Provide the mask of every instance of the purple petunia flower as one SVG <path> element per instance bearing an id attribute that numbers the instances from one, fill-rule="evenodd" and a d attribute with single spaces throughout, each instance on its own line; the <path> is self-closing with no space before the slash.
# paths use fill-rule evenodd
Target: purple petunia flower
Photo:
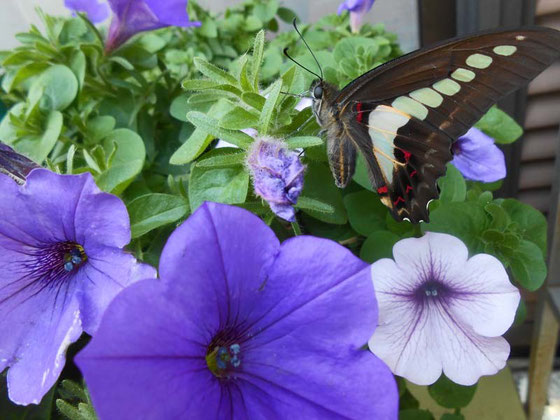
<path id="1" fill-rule="evenodd" d="M 359 32 L 360 27 L 363 16 L 371 9 L 375 0 L 346 0 L 338 7 L 338 14 L 340 15 L 344 10 L 348 10 L 350 13 L 350 18 L 351 28 L 353 32 Z"/>
<path id="2" fill-rule="evenodd" d="M 452 163 L 467 179 L 476 181 L 489 182 L 493 182 L 505 178 L 506 172 L 505 158 L 503 152 L 494 144 L 494 140 L 478 129 L 473 127 L 463 136 L 459 137 L 452 147 L 454 156 Z"/>
<path id="3" fill-rule="evenodd" d="M 114 15 L 109 29 L 108 38 L 106 44 L 106 50 L 111 51 L 116 49 L 134 35 L 140 32 L 158 29 L 169 26 L 177 26 L 181 27 L 200 26 L 200 22 L 191 22 L 187 13 L 187 0 L 108 0 Z"/>
<path id="4" fill-rule="evenodd" d="M 281 245 L 271 229 L 249 211 L 221 204 L 205 203 L 170 236 L 160 258 L 160 282 L 140 282 L 120 294 L 110 306 L 95 337 L 76 359 L 90 391 L 94 407 L 101 418 L 188 418 L 192 419 L 303 418 L 363 418 L 396 419 L 398 400 L 395 381 L 388 368 L 370 352 L 360 350 L 376 325 L 377 311 L 368 267 L 345 248 L 330 240 L 301 236 L 286 241 Z"/>
<path id="5" fill-rule="evenodd" d="M 23 185 L 27 176 L 33 169 L 40 168 L 40 166 L 26 157 L 16 152 L 10 147 L 0 142 L 0 172 L 9 176 L 19 183 Z"/>
<path id="6" fill-rule="evenodd" d="M 94 23 L 98 23 L 106 20 L 109 16 L 109 7 L 107 3 L 103 0 L 64 0 L 65 7 L 75 12 L 85 12 L 87 15 L 89 20 Z"/>
<path id="7" fill-rule="evenodd" d="M 305 166 L 301 163 L 298 153 L 290 150 L 285 143 L 279 140 L 268 138 L 262 139 L 257 137 L 248 156 L 247 162 L 251 173 L 256 194 L 266 200 L 275 214 L 288 221 L 295 221 L 295 211 L 293 207 L 297 200 L 303 188 Z"/>
<path id="8" fill-rule="evenodd" d="M 503 266 L 495 257 L 485 254 L 478 254 L 469 259 L 467 247 L 458 239 L 450 235 L 437 233 L 427 233 L 424 237 L 400 240 L 393 248 L 394 261 L 390 259 L 382 259 L 372 264 L 372 276 L 379 305 L 379 325 L 369 342 L 370 349 L 390 366 L 392 372 L 420 385 L 427 385 L 436 381 L 443 372 L 450 380 L 463 385 L 472 385 L 483 375 L 491 375 L 503 368 L 508 357 L 510 348 L 506 340 L 502 336 L 512 324 L 520 298 L 519 291 L 510 282 Z"/>
<path id="9" fill-rule="evenodd" d="M 10 400 L 18 404 L 38 403 L 57 379 L 64 365 L 66 348 L 85 331 L 92 334 L 97 328 L 103 311 L 116 294 L 134 281 L 155 276 L 155 270 L 149 266 L 137 263 L 134 257 L 121 249 L 130 241 L 129 219 L 125 206 L 118 197 L 99 191 L 90 174 L 74 175 L 59 175 L 45 169 L 34 169 L 29 174 L 24 185 L 19 185 L 8 176 L 0 174 L 0 288 L 0 372 L 9 366 L 7 377 Z"/>

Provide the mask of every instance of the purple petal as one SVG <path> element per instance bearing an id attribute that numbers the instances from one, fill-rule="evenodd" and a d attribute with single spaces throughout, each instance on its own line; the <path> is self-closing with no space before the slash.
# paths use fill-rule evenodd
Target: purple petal
<path id="1" fill-rule="evenodd" d="M 215 333 L 220 325 L 225 325 L 229 317 L 247 318 L 257 305 L 260 295 L 259 289 L 266 280 L 266 270 L 274 260 L 279 248 L 278 240 L 272 231 L 257 217 L 243 209 L 206 202 L 182 225 L 171 235 L 162 253 L 159 272 L 162 280 L 172 292 L 191 302 L 189 319 L 198 332 L 196 334 L 209 341 L 208 333 Z"/>
<path id="2" fill-rule="evenodd" d="M 17 300 L 11 299 L 12 305 L 5 305 L 5 287 L 0 294 L 0 335 L 1 339 L 0 352 L 0 371 L 11 365 L 7 375 L 9 395 L 10 399 L 17 404 L 38 404 L 43 397 L 56 381 L 65 364 L 65 353 L 68 346 L 79 338 L 82 331 L 77 301 L 73 299 L 68 300 L 54 293 L 39 294 L 34 297 L 22 296 Z"/>
<path id="3" fill-rule="evenodd" d="M 108 18 L 109 14 L 109 6 L 105 1 L 101 0 L 64 0 L 65 7 L 73 11 L 78 12 L 85 12 L 87 15 L 89 20 L 94 23 L 98 23 L 103 21 Z"/>
<path id="4" fill-rule="evenodd" d="M 157 17 L 160 22 L 170 26 L 186 27 L 193 26 L 199 26 L 199 22 L 190 22 L 187 10 L 187 0 L 168 0 L 164 1 L 160 0 L 145 0 L 145 1 L 152 11 Z"/>
<path id="5" fill-rule="evenodd" d="M 143 281 L 128 288 L 117 296 L 106 312 L 98 332 L 92 341 L 75 359 L 86 379 L 96 411 L 100 418 L 183 418 L 187 412 L 189 418 L 218 418 L 221 396 L 220 384 L 208 369 L 205 362 L 206 344 L 191 338 L 191 330 L 187 320 L 192 316 L 191 303 L 198 307 L 196 299 L 183 300 L 184 296 L 178 296 L 173 293 L 165 294 L 162 283 L 151 281 Z M 132 314 L 141 314 L 146 312 L 149 307 L 149 315 L 130 318 Z M 185 285 L 192 282 L 183 280 Z"/>
<path id="6" fill-rule="evenodd" d="M 271 412 L 264 417 L 289 418 L 296 406 L 302 418 L 316 418 L 335 415 L 353 418 L 397 418 L 397 397 L 394 379 L 387 367 L 375 357 L 368 357 L 360 348 L 367 341 L 376 325 L 377 313 L 369 270 L 366 265 L 346 249 L 331 241 L 317 238 L 301 236 L 284 242 L 262 292 L 262 299 L 267 301 L 265 306 L 272 308 L 253 328 L 258 334 L 246 344 L 250 349 L 243 361 L 244 367 L 240 377 L 244 379 L 242 393 L 248 407 L 255 412 Z M 276 401 L 274 405 L 269 405 L 270 397 Z"/>
<path id="7" fill-rule="evenodd" d="M 473 127 L 463 136 L 456 141 L 453 146 L 454 158 L 452 162 L 466 178 L 477 181 L 486 182 L 493 182 L 505 178 L 506 172 L 505 158 L 503 152 L 494 144 L 494 140 L 476 128 Z"/>
<path id="8" fill-rule="evenodd" d="M 345 10 L 352 12 L 358 12 L 364 14 L 370 10 L 375 0 L 346 0 L 342 3 L 341 3 L 338 9 L 338 14 L 341 14 Z"/>
<path id="9" fill-rule="evenodd" d="M 113 298 L 125 288 L 135 282 L 145 279 L 155 279 L 157 274 L 155 269 L 149 265 L 140 263 L 131 255 L 124 252 L 120 249 L 106 247 L 88 254 L 88 263 L 76 277 L 74 281 L 79 284 L 78 294 L 82 316 L 83 329 L 92 336 L 98 328 L 102 315 Z"/>

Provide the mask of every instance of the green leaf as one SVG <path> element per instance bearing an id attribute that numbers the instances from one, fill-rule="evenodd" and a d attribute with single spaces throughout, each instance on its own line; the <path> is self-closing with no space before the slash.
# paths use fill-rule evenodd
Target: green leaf
<path id="1" fill-rule="evenodd" d="M 542 213 L 529 205 L 520 202 L 514 199 L 505 199 L 500 204 L 507 212 L 512 222 L 518 223 L 518 229 L 523 238 L 536 244 L 542 252 L 543 255 L 546 255 L 547 249 L 547 223 L 546 219 Z"/>
<path id="2" fill-rule="evenodd" d="M 181 165 L 186 164 L 192 161 L 202 154 L 214 138 L 212 135 L 208 135 L 205 131 L 199 128 L 196 128 L 188 139 L 174 152 L 169 161 L 171 165 Z"/>
<path id="3" fill-rule="evenodd" d="M 188 80 L 184 80 L 181 85 L 184 90 L 191 91 L 196 91 L 210 89 L 214 88 L 220 85 L 220 83 L 213 80 L 197 79 L 192 79 Z"/>
<path id="4" fill-rule="evenodd" d="M 40 97 L 40 108 L 47 110 L 63 110 L 69 106 L 74 100 L 78 92 L 78 81 L 72 70 L 65 66 L 58 64 L 50 67 L 41 74 L 31 85 L 28 96 L 31 98 Z"/>
<path id="5" fill-rule="evenodd" d="M 444 374 L 438 380 L 438 381 L 428 387 L 429 394 L 438 404 L 446 408 L 462 408 L 467 406 L 473 398 L 477 388 L 476 384 L 472 386 L 465 386 L 457 384 L 448 379 Z"/>
<path id="6" fill-rule="evenodd" d="M 303 196 L 300 196 L 296 204 L 293 206 L 300 209 L 304 209 L 324 213 L 330 213 L 328 214 L 334 213 L 335 209 L 331 205 L 315 199 Z"/>
<path id="7" fill-rule="evenodd" d="M 475 126 L 486 134 L 494 139 L 496 143 L 506 144 L 514 142 L 523 134 L 523 130 L 516 121 L 503 111 L 494 105 L 475 125 Z"/>
<path id="8" fill-rule="evenodd" d="M 196 30 L 199 34 L 207 38 L 216 38 L 218 35 L 218 30 L 215 19 L 209 16 L 203 17 L 202 24 Z"/>
<path id="9" fill-rule="evenodd" d="M 251 15 L 245 19 L 245 28 L 246 30 L 251 32 L 256 31 L 262 29 L 263 25 L 263 23 L 258 17 Z"/>
<path id="10" fill-rule="evenodd" d="M 294 136 L 296 137 L 291 137 L 286 140 L 286 144 L 287 144 L 289 148 L 293 149 L 300 148 L 306 148 L 310 147 L 323 145 L 323 141 L 320 137 L 310 136 Z"/>
<path id="11" fill-rule="evenodd" d="M 446 169 L 446 175 L 438 179 L 438 184 L 441 190 L 439 198 L 442 201 L 452 202 L 453 201 L 464 201 L 466 197 L 466 182 L 458 169 L 449 162 Z"/>
<path id="12" fill-rule="evenodd" d="M 530 291 L 536 290 L 542 286 L 546 277 L 547 269 L 545 261 L 542 252 L 537 245 L 527 240 L 522 240 L 519 246 L 514 252 L 514 254 L 510 261 L 510 267 L 516 281 L 524 288 Z"/>
<path id="13" fill-rule="evenodd" d="M 191 172 L 188 193 L 192 213 L 205 201 L 209 201 L 230 204 L 239 204 L 244 202 L 247 196 L 249 184 L 249 176 L 244 167 L 240 165 L 235 167 L 219 168 L 206 168 L 195 165 Z M 216 149 L 207 154 L 213 156 L 225 153 L 220 149 Z"/>
<path id="14" fill-rule="evenodd" d="M 274 0 L 268 0 L 263 2 L 254 4 L 254 14 L 263 22 L 267 22 L 273 19 L 278 9 L 278 1 Z"/>
<path id="15" fill-rule="evenodd" d="M 399 420 L 434 420 L 432 413 L 426 410 L 416 409 L 407 409 L 399 411 Z"/>
<path id="16" fill-rule="evenodd" d="M 217 82 L 237 86 L 237 80 L 231 75 L 225 71 L 218 67 L 210 63 L 204 59 L 199 57 L 194 57 L 194 63 L 195 67 L 204 75 L 213 80 Z"/>
<path id="17" fill-rule="evenodd" d="M 91 140 L 92 143 L 96 143 L 107 136 L 110 132 L 114 130 L 116 124 L 116 120 L 111 116 L 99 116 L 91 119 L 87 121 L 86 129 L 88 140 Z"/>
<path id="18" fill-rule="evenodd" d="M 69 63 L 69 67 L 74 74 L 78 82 L 78 86 L 80 90 L 83 88 L 87 68 L 86 55 L 80 50 L 78 50 L 73 53 Z"/>
<path id="19" fill-rule="evenodd" d="M 39 135 L 30 135 L 21 137 L 12 143 L 15 150 L 25 155 L 36 162 L 41 163 L 45 160 L 54 147 L 61 133 L 63 125 L 63 115 L 58 111 L 51 111 L 48 115 L 43 129 L 43 133 Z"/>
<path id="20" fill-rule="evenodd" d="M 367 167 L 363 157 L 360 152 L 357 157 L 356 164 L 356 169 L 353 178 L 354 181 L 364 188 L 370 191 L 373 191 L 373 187 L 369 178 Z"/>
<path id="21" fill-rule="evenodd" d="M 252 82 L 255 91 L 259 91 L 259 74 L 260 68 L 262 64 L 264 51 L 264 45 L 265 39 L 263 29 L 257 33 L 255 39 L 253 49 L 252 69 L 251 70 Z"/>
<path id="22" fill-rule="evenodd" d="M 510 219 L 505 209 L 498 205 L 499 204 L 489 203 L 484 208 L 486 212 L 490 214 L 492 221 L 490 227 L 499 231 L 504 231 L 510 223 Z"/>
<path id="23" fill-rule="evenodd" d="M 197 167 L 202 168 L 218 168 L 231 166 L 244 165 L 246 158 L 246 154 L 242 152 L 238 149 L 226 148 L 221 149 L 223 152 L 228 151 L 229 153 L 225 154 L 221 154 L 209 157 L 208 158 L 204 157 L 196 163 Z"/>
<path id="24" fill-rule="evenodd" d="M 292 23 L 293 19 L 298 17 L 297 16 L 291 9 L 283 7 L 280 7 L 277 12 L 278 17 L 283 21 L 287 23 Z"/>
<path id="25" fill-rule="evenodd" d="M 475 202 L 467 201 L 469 202 L 451 202 L 443 203 L 437 208 L 430 212 L 430 223 L 422 223 L 421 228 L 423 232 L 429 231 L 445 233 L 453 235 L 462 240 L 467 246 L 472 254 L 477 253 L 484 252 L 484 243 L 482 240 L 482 234 L 488 227 L 489 222 L 487 214 L 482 206 Z"/>
<path id="26" fill-rule="evenodd" d="M 325 164 L 309 163 L 305 176 L 304 183 L 303 196 L 309 197 L 328 204 L 334 208 L 334 213 L 325 213 L 312 210 L 304 210 L 304 212 L 323 222 L 335 224 L 344 224 L 348 221 L 342 197 L 341 190 L 337 188 L 332 179 L 329 168 Z"/>
<path id="27" fill-rule="evenodd" d="M 156 193 L 154 194 L 149 194 L 138 197 L 129 203 L 127 207 L 130 216 L 132 237 L 133 239 L 141 236 L 157 228 L 177 221 L 185 216 L 188 211 L 188 204 L 185 199 L 177 195 L 161 194 Z"/>
<path id="28" fill-rule="evenodd" d="M 520 299 L 518 307 L 516 311 L 516 312 L 513 324 L 514 327 L 523 325 L 527 317 L 527 307 L 523 299 Z"/>
<path id="29" fill-rule="evenodd" d="M 254 108 L 260 112 L 264 106 L 265 102 L 266 102 L 266 98 L 265 98 L 259 94 L 254 92 L 244 92 L 242 95 L 242 99 L 245 103 Z"/>
<path id="30" fill-rule="evenodd" d="M 387 213 L 387 209 L 380 201 L 378 195 L 368 191 L 362 191 L 354 193 L 348 194 L 344 197 L 344 204 L 346 208 L 350 224 L 355 231 L 365 236 L 367 236 L 373 232 L 385 229 L 387 224 L 385 222 Z"/>
<path id="31" fill-rule="evenodd" d="M 369 263 L 372 263 L 382 258 L 392 258 L 392 250 L 395 243 L 399 241 L 400 237 L 393 233 L 385 230 L 381 230 L 376 232 L 371 233 L 361 246 L 360 253 L 360 258 Z"/>
<path id="32" fill-rule="evenodd" d="M 133 131 L 124 128 L 115 130 L 106 137 L 103 142 L 103 147 L 107 156 L 113 156 L 111 165 L 96 178 L 97 185 L 103 190 L 117 195 L 120 194 L 141 171 L 143 167 L 146 155 L 144 143 L 139 135 Z"/>
<path id="33" fill-rule="evenodd" d="M 235 107 L 223 117 L 220 121 L 220 126 L 227 129 L 238 130 L 256 126 L 259 120 L 259 116 L 244 109 L 240 107 Z"/>
<path id="34" fill-rule="evenodd" d="M 198 128 L 215 137 L 233 144 L 243 149 L 247 149 L 253 142 L 253 138 L 243 132 L 225 129 L 220 127 L 218 121 L 200 112 L 192 111 L 187 114 L 187 119 Z"/>
<path id="35" fill-rule="evenodd" d="M 264 106 L 263 106 L 259 121 L 259 128 L 258 132 L 263 136 L 267 134 L 270 130 L 270 128 L 273 112 L 276 106 L 280 93 L 282 85 L 282 80 L 277 80 L 272 86 L 270 90 L 269 95 L 266 99 Z"/>
<path id="36" fill-rule="evenodd" d="M 465 420 L 465 417 L 461 414 L 460 413 L 456 414 L 448 413 L 444 413 L 440 418 L 440 420 Z"/>

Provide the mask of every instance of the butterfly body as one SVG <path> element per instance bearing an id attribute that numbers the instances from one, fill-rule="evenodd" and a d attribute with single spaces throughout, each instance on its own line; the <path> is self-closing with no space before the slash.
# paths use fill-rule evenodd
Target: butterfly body
<path id="1" fill-rule="evenodd" d="M 314 82 L 311 88 L 314 115 L 326 136 L 329 162 L 337 186 L 344 187 L 349 183 L 355 170 L 357 153 L 361 153 L 366 163 L 370 180 L 381 199 L 397 220 L 407 219 L 414 223 L 429 220 L 427 205 L 429 201 L 438 197 L 437 179 L 445 173 L 447 163 L 452 159 L 451 144 L 468 130 L 498 100 L 527 83 L 560 56 L 560 32 L 544 28 L 532 27 L 507 31 L 493 31 L 456 39 L 414 52 L 379 66 L 356 79 L 341 90 L 322 80 Z"/>

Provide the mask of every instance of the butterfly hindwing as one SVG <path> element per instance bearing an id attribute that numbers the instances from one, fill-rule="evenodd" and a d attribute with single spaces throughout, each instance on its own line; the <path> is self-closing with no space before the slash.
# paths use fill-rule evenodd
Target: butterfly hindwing
<path id="1" fill-rule="evenodd" d="M 339 110 L 340 130 L 349 136 L 365 157 L 372 183 L 397 220 L 408 218 L 413 222 L 428 221 L 427 203 L 438 196 L 437 179 L 445 173 L 445 166 L 452 158 L 451 143 L 467 131 L 498 100 L 527 83 L 560 56 L 560 32 L 543 28 L 527 28 L 510 31 L 494 31 L 448 41 L 437 46 L 417 51 L 389 62 L 363 75 L 345 87 L 331 103 Z"/>

